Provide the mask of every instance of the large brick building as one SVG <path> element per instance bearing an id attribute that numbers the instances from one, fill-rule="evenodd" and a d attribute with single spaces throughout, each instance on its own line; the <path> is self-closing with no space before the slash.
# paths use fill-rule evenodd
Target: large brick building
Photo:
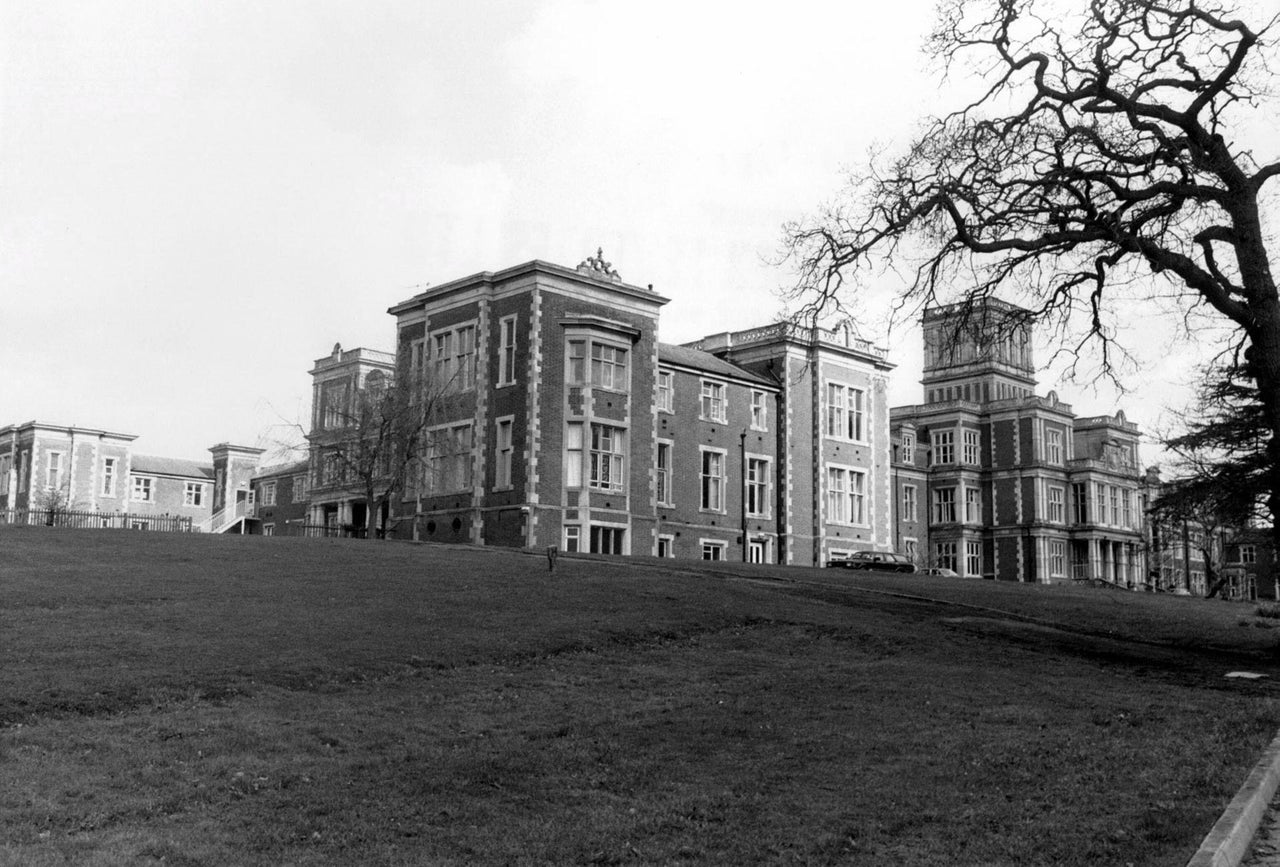
<path id="1" fill-rule="evenodd" d="M 1122 414 L 1079 418 L 1053 393 L 1037 396 L 1028 322 L 1019 308 L 993 300 L 972 312 L 956 306 L 931 309 L 924 314 L 924 404 L 893 408 L 897 509 L 905 550 L 914 549 L 922 565 L 951 569 L 963 576 L 1046 583 L 1075 579 L 1094 579 L 1125 586 L 1140 586 L 1146 574 L 1143 528 L 1143 480 L 1138 461 L 1139 429 Z"/>
<path id="2" fill-rule="evenodd" d="M 340 351 L 313 369 L 317 409 L 312 432 L 312 520 L 349 522 L 365 508 L 358 492 L 337 484 L 326 490 L 325 393 L 356 387 L 377 368 L 407 376 L 433 392 L 433 416 L 422 459 L 388 518 L 392 533 L 426 539 L 623 554 L 817 564 L 854 550 L 892 550 L 895 544 L 891 505 L 886 353 L 850 332 L 778 326 L 713 335 L 683 347 L 658 342 L 659 316 L 668 300 L 647 287 L 625 283 L 598 253 L 573 269 L 537 260 L 440 284 L 389 308 L 396 321 L 396 352 Z"/>

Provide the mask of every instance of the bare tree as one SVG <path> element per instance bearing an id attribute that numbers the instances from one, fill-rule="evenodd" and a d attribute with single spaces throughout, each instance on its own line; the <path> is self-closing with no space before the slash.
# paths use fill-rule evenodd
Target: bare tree
<path id="1" fill-rule="evenodd" d="M 364 494 L 366 506 L 366 537 L 372 539 L 387 528 L 378 522 L 397 493 L 402 492 L 411 474 L 415 473 L 425 444 L 427 430 L 435 417 L 440 395 L 425 386 L 421 375 L 402 363 L 394 376 L 383 375 L 380 371 L 369 374 L 361 387 L 351 391 L 340 406 L 325 408 L 331 417 L 323 432 L 313 433 L 310 439 L 317 445 L 326 478 L 333 476 L 351 483 Z"/>
<path id="2" fill-rule="evenodd" d="M 1272 514 L 1280 513 L 1280 305 L 1263 223 L 1263 187 L 1280 172 L 1280 153 L 1259 160 L 1240 140 L 1240 131 L 1265 103 L 1276 57 L 1271 37 L 1280 15 L 1246 23 L 1225 0 L 1093 0 L 1088 5 L 1047 0 L 944 0 L 926 50 L 950 72 L 972 59 L 986 84 L 973 102 L 928 124 L 906 151 L 885 167 L 876 162 L 854 178 L 835 206 L 786 229 L 786 253 L 800 275 L 793 292 L 802 316 L 819 317 L 850 303 L 883 263 L 908 266 L 909 276 L 900 304 L 915 308 L 951 301 L 974 309 L 999 289 L 1026 302 L 1030 316 L 1060 330 L 1067 352 L 1097 341 L 1104 372 L 1114 375 L 1114 324 L 1108 315 L 1117 299 L 1170 293 L 1184 311 L 1202 311 L 1227 324 L 1265 414 L 1269 455 L 1268 497 Z"/>

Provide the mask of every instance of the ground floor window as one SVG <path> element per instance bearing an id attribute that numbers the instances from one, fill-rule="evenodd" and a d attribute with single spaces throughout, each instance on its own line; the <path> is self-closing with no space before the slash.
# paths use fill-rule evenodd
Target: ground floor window
<path id="1" fill-rule="evenodd" d="M 702 560 L 713 561 L 725 561 L 726 543 L 715 541 L 703 540 L 701 544 L 702 556 Z"/>
<path id="2" fill-rule="evenodd" d="M 618 555 L 623 554 L 624 528 L 603 526 L 592 526 L 590 532 L 591 553 L 598 553 Z"/>
<path id="3" fill-rule="evenodd" d="M 263 536 L 273 536 L 275 533 L 275 526 L 273 523 L 263 524 Z"/>
<path id="4" fill-rule="evenodd" d="M 935 544 L 935 563 L 936 567 L 950 569 L 954 571 L 958 571 L 957 543 L 953 542 L 941 542 Z"/>
<path id="5" fill-rule="evenodd" d="M 972 577 L 977 577 L 982 575 L 981 541 L 966 541 L 966 574 Z"/>
<path id="6" fill-rule="evenodd" d="M 670 558 L 674 557 L 674 537 L 667 535 L 660 535 L 658 538 L 657 551 L 657 557 Z"/>
<path id="7" fill-rule="evenodd" d="M 575 553 L 580 551 L 580 537 L 581 529 L 578 525 L 564 527 L 564 551 L 571 553 Z"/>
<path id="8" fill-rule="evenodd" d="M 1061 577 L 1065 575 L 1066 550 L 1066 543 L 1061 541 L 1050 541 L 1050 575 L 1054 577 Z"/>
<path id="9" fill-rule="evenodd" d="M 768 544 L 767 540 L 751 540 L 748 544 L 748 562 L 755 563 L 763 563 L 767 562 Z"/>

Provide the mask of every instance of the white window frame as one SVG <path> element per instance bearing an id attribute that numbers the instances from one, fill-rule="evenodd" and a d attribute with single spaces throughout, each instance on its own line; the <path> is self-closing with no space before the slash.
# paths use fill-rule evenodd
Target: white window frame
<path id="1" fill-rule="evenodd" d="M 907 521 L 914 522 L 918 521 L 918 490 L 917 485 L 911 484 L 904 484 L 902 490 L 902 520 Z"/>
<path id="2" fill-rule="evenodd" d="M 672 465 L 674 450 L 674 444 L 672 440 L 666 439 L 658 439 L 655 446 L 655 475 L 656 495 L 658 504 L 664 506 L 674 506 L 672 487 Z M 665 453 L 666 459 L 665 467 L 663 464 L 662 457 Z"/>
<path id="3" fill-rule="evenodd" d="M 663 558 L 674 558 L 674 535 L 670 534 L 659 534 L 657 537 L 656 556 Z"/>
<path id="4" fill-rule="evenodd" d="M 902 438 L 902 462 L 909 464 L 914 464 L 914 454 L 916 441 L 914 433 L 903 433 Z"/>
<path id="5" fill-rule="evenodd" d="M 700 382 L 700 419 L 723 424 L 727 422 L 727 395 L 726 397 L 727 388 L 726 383 L 703 378 Z"/>
<path id="6" fill-rule="evenodd" d="M 269 506 L 274 507 L 277 502 L 277 484 L 275 480 L 261 483 L 260 488 L 261 495 L 259 501 L 262 506 L 267 507 Z M 193 483 L 187 482 L 184 494 L 184 505 L 191 506 L 200 504 L 191 501 L 191 496 L 192 492 L 191 487 Z"/>
<path id="7" fill-rule="evenodd" d="M 10 488 L 10 477 L 13 461 L 13 454 L 0 455 L 0 496 L 8 495 Z"/>
<path id="8" fill-rule="evenodd" d="M 869 526 L 869 518 L 867 498 L 867 472 L 857 467 L 827 463 L 825 472 L 826 490 L 827 521 L 831 523 L 854 526 Z"/>
<path id="9" fill-rule="evenodd" d="M 309 501 L 309 477 L 305 474 L 298 474 L 293 477 L 292 482 L 292 503 L 303 503 Z"/>
<path id="10" fill-rule="evenodd" d="M 585 444 L 584 422 L 569 422 L 566 426 L 564 454 L 565 454 L 565 483 L 567 489 L 580 489 L 584 486 Z"/>
<path id="11" fill-rule="evenodd" d="M 1047 489 L 1047 501 L 1048 521 L 1055 523 L 1064 524 L 1066 516 L 1066 491 L 1064 487 L 1050 485 Z"/>
<path id="12" fill-rule="evenodd" d="M 19 494 L 28 491 L 28 479 L 30 463 L 30 449 L 23 449 L 19 456 L 19 467 L 17 481 L 17 490 Z"/>
<path id="13" fill-rule="evenodd" d="M 583 337 L 573 337 L 566 340 L 565 360 L 566 366 L 565 374 L 567 384 L 581 386 L 587 385 L 588 368 L 587 363 L 589 339 Z"/>
<path id="14" fill-rule="evenodd" d="M 867 411 L 866 391 L 851 385 L 828 381 L 826 391 L 827 406 L 825 431 L 827 438 L 859 443 L 867 443 Z"/>
<path id="15" fill-rule="evenodd" d="M 503 387 L 515 384 L 517 335 L 517 315 L 513 314 L 500 318 L 499 323 L 499 350 L 497 387 Z"/>
<path id="16" fill-rule="evenodd" d="M 964 521 L 967 523 L 980 523 L 982 520 L 982 505 L 981 488 L 970 486 L 964 486 Z"/>
<path id="17" fill-rule="evenodd" d="M 514 414 L 495 419 L 495 475 L 494 490 L 507 490 L 513 488 L 514 434 Z"/>
<path id="18" fill-rule="evenodd" d="M 727 513 L 727 449 L 701 446 L 699 452 L 700 512 Z M 709 466 L 708 457 L 714 457 L 718 466 Z M 718 468 L 718 474 L 711 473 Z"/>
<path id="19" fill-rule="evenodd" d="M 981 461 L 980 442 L 980 431 L 968 428 L 962 428 L 962 451 L 963 463 L 967 465 L 980 465 Z"/>
<path id="20" fill-rule="evenodd" d="M 673 371 L 659 370 L 657 376 L 656 387 L 658 412 L 674 413 L 674 375 Z"/>
<path id="21" fill-rule="evenodd" d="M 473 452 L 475 445 L 474 422 L 469 420 L 462 422 L 456 421 L 434 426 L 426 430 L 426 456 L 431 480 L 430 495 L 434 496 L 468 492 L 474 488 L 474 469 Z"/>
<path id="22" fill-rule="evenodd" d="M 65 452 L 57 450 L 46 450 L 46 468 L 45 489 L 52 491 L 61 490 L 63 478 L 65 469 L 64 462 Z"/>
<path id="23" fill-rule="evenodd" d="M 1247 565 L 1256 564 L 1257 560 L 1257 550 L 1255 545 L 1251 544 L 1243 544 L 1239 546 L 1239 563 Z"/>
<path id="24" fill-rule="evenodd" d="M 770 562 L 770 544 L 768 538 L 757 538 L 748 540 L 747 561 L 751 563 L 764 564 Z"/>
<path id="25" fill-rule="evenodd" d="M 572 524 L 563 526 L 563 551 L 570 553 L 576 553 L 581 551 L 581 526 L 576 524 Z"/>
<path id="26" fill-rule="evenodd" d="M 591 386 L 617 392 L 628 392 L 629 352 L 628 348 L 619 344 L 592 339 L 588 351 Z"/>
<path id="27" fill-rule="evenodd" d="M 767 394 L 764 390 L 752 389 L 750 393 L 751 397 L 751 421 L 750 426 L 752 430 L 763 431 L 768 431 L 768 417 Z"/>
<path id="28" fill-rule="evenodd" d="M 954 541 L 942 541 L 934 543 L 934 556 L 935 564 L 940 568 L 949 568 L 959 573 L 959 560 L 958 543 Z"/>
<path id="29" fill-rule="evenodd" d="M 1051 540 L 1049 547 L 1049 570 L 1051 577 L 1065 577 L 1066 571 L 1066 542 L 1058 540 Z"/>
<path id="30" fill-rule="evenodd" d="M 955 463 L 955 433 L 954 429 L 931 431 L 932 455 L 931 465 L 950 465 Z"/>
<path id="31" fill-rule="evenodd" d="M 626 485 L 626 455 L 627 429 L 613 425 L 594 422 L 590 424 L 589 441 L 586 445 L 589 454 L 588 487 L 594 490 L 615 492 L 624 490 Z"/>
<path id="32" fill-rule="evenodd" d="M 965 540 L 965 574 L 972 577 L 982 577 L 982 544 L 980 540 Z"/>
<path id="33" fill-rule="evenodd" d="M 722 540 L 710 539 L 700 539 L 699 541 L 702 560 L 713 562 L 722 562 L 726 561 L 727 547 L 727 543 Z M 707 556 L 710 554 L 714 554 L 714 556 Z"/>
<path id="34" fill-rule="evenodd" d="M 1062 465 L 1063 461 L 1063 440 L 1062 431 L 1055 428 L 1046 429 L 1046 459 L 1048 463 L 1056 465 Z"/>
<path id="35" fill-rule="evenodd" d="M 114 498 L 116 494 L 119 462 L 119 457 L 102 457 L 102 478 L 99 496 Z"/>
<path id="36" fill-rule="evenodd" d="M 772 472 L 771 467 L 771 460 L 768 456 L 748 453 L 746 457 L 747 477 L 744 482 L 744 492 L 746 496 L 746 513 L 748 517 L 766 519 L 771 515 Z M 752 499 L 757 501 L 758 509 L 752 510 Z"/>
<path id="37" fill-rule="evenodd" d="M 131 500 L 137 502 L 154 502 L 156 493 L 155 486 L 155 478 L 150 476 L 134 474 L 131 478 Z"/>
<path id="38" fill-rule="evenodd" d="M 931 492 L 932 504 L 932 518 L 934 524 L 951 523 L 957 523 L 959 506 L 957 494 L 958 486 L 934 487 Z M 944 493 L 950 496 L 943 497 Z"/>

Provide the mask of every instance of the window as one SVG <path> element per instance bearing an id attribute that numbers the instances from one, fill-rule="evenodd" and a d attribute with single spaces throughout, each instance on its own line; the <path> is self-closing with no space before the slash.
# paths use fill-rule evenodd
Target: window
<path id="1" fill-rule="evenodd" d="M 1055 429 L 1046 430 L 1046 457 L 1049 463 L 1056 465 L 1062 465 L 1063 448 L 1062 447 L 1063 443 L 1062 432 Z"/>
<path id="2" fill-rule="evenodd" d="M 591 347 L 591 385 L 617 391 L 626 391 L 627 385 L 626 349 L 594 342 Z"/>
<path id="3" fill-rule="evenodd" d="M 21 493 L 27 491 L 28 479 L 28 469 L 30 461 L 30 450 L 23 450 L 20 455 L 18 477 L 18 492 Z"/>
<path id="4" fill-rule="evenodd" d="M 971 465 L 980 465 L 979 432 L 975 430 L 969 430 L 967 429 L 962 432 L 962 449 L 963 463 Z"/>
<path id="5" fill-rule="evenodd" d="M 1109 524 L 1107 514 L 1107 486 L 1100 483 L 1095 483 L 1096 507 L 1096 522 L 1100 524 Z"/>
<path id="6" fill-rule="evenodd" d="M 1256 547 L 1253 545 L 1241 545 L 1239 549 L 1239 562 L 1243 564 L 1254 564 L 1257 562 L 1256 553 Z"/>
<path id="7" fill-rule="evenodd" d="M 722 423 L 726 421 L 725 406 L 725 386 L 721 383 L 702 380 L 701 385 L 701 418 Z"/>
<path id="8" fill-rule="evenodd" d="M 12 468 L 12 455 L 7 454 L 0 456 L 0 495 L 7 495 L 10 490 L 10 476 Z"/>
<path id="9" fill-rule="evenodd" d="M 590 468 L 589 485 L 593 489 L 621 491 L 624 487 L 624 449 L 623 442 L 625 433 L 622 429 L 602 424 L 591 424 Z"/>
<path id="10" fill-rule="evenodd" d="M 496 452 L 495 487 L 500 488 L 508 488 L 512 486 L 513 468 L 513 418 L 505 418 L 497 420 L 496 435 Z"/>
<path id="11" fill-rule="evenodd" d="M 435 494 L 465 491 L 472 487 L 472 459 L 473 431 L 471 423 L 441 426 L 427 432 L 427 450 L 430 469 L 430 491 Z"/>
<path id="12" fill-rule="evenodd" d="M 1121 520 L 1120 497 L 1120 489 L 1115 486 L 1110 486 L 1110 507 L 1111 523 L 1114 525 L 1119 524 Z"/>
<path id="13" fill-rule="evenodd" d="M 1050 575 L 1056 577 L 1061 577 L 1065 575 L 1066 546 L 1065 542 L 1059 541 L 1052 541 L 1050 544 Z"/>
<path id="14" fill-rule="evenodd" d="M 343 427 L 347 422 L 345 405 L 346 389 L 346 382 L 341 380 L 335 380 L 321 384 L 322 426 L 326 429 L 334 429 Z"/>
<path id="15" fill-rule="evenodd" d="M 864 394 L 862 390 L 838 384 L 828 383 L 827 390 L 827 436 L 837 438 L 858 441 L 865 441 L 864 420 Z"/>
<path id="16" fill-rule="evenodd" d="M 659 411 L 673 413 L 674 399 L 674 374 L 669 371 L 659 371 L 657 379 L 657 407 Z"/>
<path id="17" fill-rule="evenodd" d="M 590 533 L 591 553 L 597 553 L 617 555 L 623 555 L 624 528 L 604 526 L 591 526 Z"/>
<path id="18" fill-rule="evenodd" d="M 672 444 L 668 442 L 658 442 L 656 453 L 656 471 L 657 503 L 667 505 L 672 504 L 671 476 L 671 464 Z"/>
<path id="19" fill-rule="evenodd" d="M 833 522 L 859 524 L 866 524 L 865 501 L 865 473 L 851 468 L 828 467 L 827 474 L 828 488 L 827 492 L 828 520 Z"/>
<path id="20" fill-rule="evenodd" d="M 941 542 L 935 544 L 935 563 L 938 568 L 944 568 L 958 571 L 957 554 L 957 543 L 953 542 Z"/>
<path id="21" fill-rule="evenodd" d="M 47 454 L 46 481 L 46 488 L 54 490 L 59 490 L 62 486 L 63 460 L 63 453 L 50 450 Z"/>
<path id="22" fill-rule="evenodd" d="M 953 523 L 957 520 L 956 501 L 956 487 L 947 487 L 945 488 L 938 488 L 933 491 L 933 523 Z"/>
<path id="23" fill-rule="evenodd" d="M 726 543 L 717 541 L 702 540 L 701 544 L 702 554 L 702 559 L 708 561 L 725 561 Z"/>
<path id="24" fill-rule="evenodd" d="M 418 339 L 409 342 L 409 368 L 412 379 L 416 382 L 421 382 L 426 370 L 426 339 Z"/>
<path id="25" fill-rule="evenodd" d="M 274 523 L 267 523 L 263 525 L 262 530 L 264 536 L 275 536 L 275 527 Z"/>
<path id="26" fill-rule="evenodd" d="M 748 562 L 753 563 L 761 564 L 768 561 L 768 541 L 763 539 L 749 540 L 748 545 Z"/>
<path id="27" fill-rule="evenodd" d="M 981 541 L 976 541 L 970 540 L 965 542 L 966 557 L 965 568 L 965 573 L 972 577 L 976 577 L 981 576 L 982 572 Z"/>
<path id="28" fill-rule="evenodd" d="M 915 459 L 914 455 L 915 445 L 915 435 L 912 433 L 903 433 L 902 438 L 902 450 L 901 455 L 903 463 L 913 464 Z"/>
<path id="29" fill-rule="evenodd" d="M 918 540 L 911 538 L 903 538 L 903 549 L 902 553 L 914 563 L 918 563 Z"/>
<path id="30" fill-rule="evenodd" d="M 437 389 L 442 389 L 451 382 L 452 376 L 451 368 L 453 357 L 453 335 L 451 331 L 445 331 L 432 335 L 431 341 L 432 351 L 432 365 L 433 369 L 432 378 Z"/>
<path id="31" fill-rule="evenodd" d="M 499 357 L 498 386 L 512 385 L 515 381 L 516 359 L 516 315 L 504 317 L 500 320 L 499 343 Z"/>
<path id="32" fill-rule="evenodd" d="M 902 513 L 904 521 L 914 522 L 918 520 L 918 510 L 917 489 L 915 485 L 904 485 L 903 490 Z"/>
<path id="33" fill-rule="evenodd" d="M 965 487 L 965 516 L 964 521 L 972 523 L 980 523 L 982 519 L 981 510 L 981 489 L 972 487 Z"/>
<path id="34" fill-rule="evenodd" d="M 751 390 L 751 428 L 755 430 L 767 430 L 767 413 L 766 392 L 758 390 Z"/>
<path id="35" fill-rule="evenodd" d="M 260 488 L 260 504 L 263 506 L 275 506 L 277 501 L 277 483 L 273 481 L 262 484 Z M 192 483 L 187 483 L 187 498 L 186 505 L 199 505 L 198 502 L 191 502 L 192 490 Z"/>
<path id="36" fill-rule="evenodd" d="M 581 530 L 580 526 L 574 525 L 564 527 L 564 549 L 566 552 L 575 553 L 580 551 L 580 536 Z"/>
<path id="37" fill-rule="evenodd" d="M 674 557 L 674 537 L 670 535 L 659 535 L 657 542 L 657 556 L 663 558 L 670 558 Z"/>
<path id="38" fill-rule="evenodd" d="M 568 488 L 581 488 L 583 481 L 583 460 L 584 440 L 582 423 L 569 423 L 566 432 L 565 457 L 565 483 Z"/>
<path id="39" fill-rule="evenodd" d="M 1130 528 L 1134 527 L 1132 503 L 1133 498 L 1131 491 L 1126 490 L 1121 493 L 1122 498 L 1123 514 L 1123 526 Z"/>
<path id="40" fill-rule="evenodd" d="M 768 497 L 769 483 L 769 461 L 757 458 L 748 458 L 746 487 L 747 499 L 747 515 L 754 517 L 767 517 L 769 513 Z"/>
<path id="41" fill-rule="evenodd" d="M 298 475 L 293 477 L 292 490 L 292 501 L 295 503 L 302 503 L 307 502 L 309 495 L 309 481 L 306 475 Z"/>
<path id="42" fill-rule="evenodd" d="M 474 325 L 467 325 L 457 329 L 455 333 L 455 359 L 454 368 L 457 381 L 457 389 L 461 391 L 469 390 L 475 388 L 476 374 L 476 329 Z"/>
<path id="43" fill-rule="evenodd" d="M 118 459 L 113 457 L 108 457 L 103 459 L 102 468 L 102 482 L 100 490 L 101 496 L 112 497 L 116 497 L 116 482 L 118 470 Z"/>
<path id="44" fill-rule="evenodd" d="M 1072 519 L 1074 524 L 1084 524 L 1089 523 L 1088 505 L 1087 496 L 1088 488 L 1087 483 L 1073 483 L 1071 487 L 1072 499 Z"/>
<path id="45" fill-rule="evenodd" d="M 336 452 L 325 453 L 321 466 L 321 484 L 333 485 L 341 482 L 345 478 L 346 467 L 340 455 Z"/>
<path id="46" fill-rule="evenodd" d="M 568 344 L 567 360 L 568 366 L 567 379 L 570 384 L 581 385 L 586 384 L 585 373 L 586 343 L 581 340 L 570 340 Z"/>
<path id="47" fill-rule="evenodd" d="M 1065 523 L 1065 490 L 1060 487 L 1048 487 L 1048 520 L 1055 523 Z"/>
<path id="48" fill-rule="evenodd" d="M 704 448 L 701 452 L 700 481 L 701 492 L 700 509 L 711 511 L 724 511 L 725 465 L 725 452 L 708 450 Z"/>
<path id="49" fill-rule="evenodd" d="M 948 430 L 944 431 L 933 431 L 932 436 L 933 456 L 932 465 L 953 464 L 955 459 L 954 442 L 954 431 Z"/>
<path id="50" fill-rule="evenodd" d="M 137 476 L 132 476 L 132 499 L 141 502 L 152 502 L 154 493 L 153 486 L 153 479 L 149 477 Z"/>

